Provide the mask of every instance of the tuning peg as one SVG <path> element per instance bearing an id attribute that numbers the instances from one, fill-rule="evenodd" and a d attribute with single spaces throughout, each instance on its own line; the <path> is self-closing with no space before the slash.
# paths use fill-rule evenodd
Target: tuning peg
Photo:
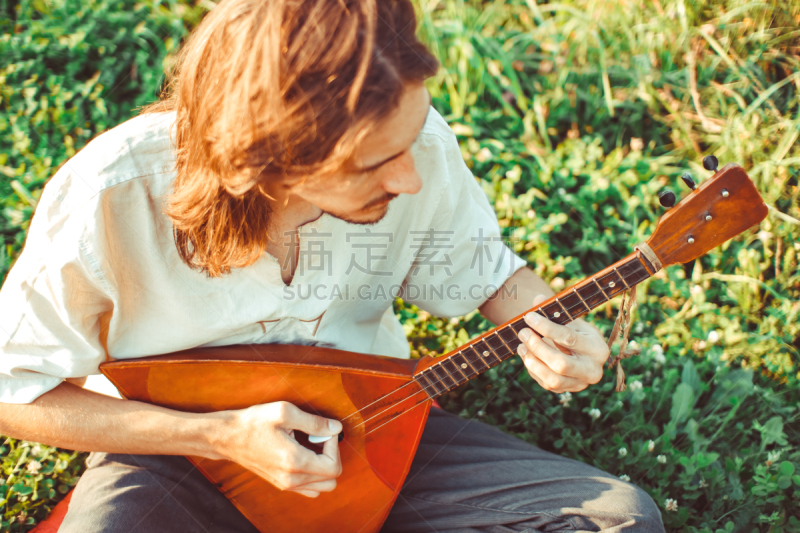
<path id="1" fill-rule="evenodd" d="M 712 155 L 708 155 L 703 160 L 703 167 L 707 170 L 716 172 L 718 167 L 718 159 Z"/>
<path id="2" fill-rule="evenodd" d="M 666 208 L 670 208 L 674 206 L 676 201 L 676 196 L 670 189 L 666 189 L 659 194 L 659 201 L 662 206 Z"/>
<path id="3" fill-rule="evenodd" d="M 696 184 L 692 177 L 690 173 L 687 172 L 682 175 L 681 178 L 686 185 L 692 190 L 696 190 Z"/>

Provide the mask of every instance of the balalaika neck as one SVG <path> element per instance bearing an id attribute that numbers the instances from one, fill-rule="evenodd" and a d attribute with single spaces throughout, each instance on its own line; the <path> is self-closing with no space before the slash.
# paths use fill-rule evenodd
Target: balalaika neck
<path id="1" fill-rule="evenodd" d="M 513 356 L 520 342 L 517 334 L 527 326 L 523 318 L 527 312 L 489 331 L 451 352 L 435 359 L 434 363 L 415 375 L 415 379 L 432 399 L 472 379 Z M 565 324 L 580 317 L 651 276 L 660 268 L 638 250 L 607 268 L 587 278 L 528 311 L 536 312 L 558 324 Z"/>

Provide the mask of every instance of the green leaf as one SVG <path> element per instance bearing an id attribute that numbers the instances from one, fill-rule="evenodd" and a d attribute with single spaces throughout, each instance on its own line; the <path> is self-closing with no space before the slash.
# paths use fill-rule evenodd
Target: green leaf
<path id="1" fill-rule="evenodd" d="M 776 443 L 782 446 L 787 445 L 786 435 L 783 431 L 783 419 L 779 416 L 773 416 L 762 427 L 757 420 L 753 422 L 753 427 L 761 433 L 761 449 L 763 450 L 767 446 L 773 443 Z"/>
<path id="2" fill-rule="evenodd" d="M 32 487 L 27 486 L 22 483 L 17 483 L 12 486 L 12 490 L 19 495 L 23 496 L 31 494 L 33 491 Z"/>
<path id="3" fill-rule="evenodd" d="M 779 470 L 779 474 L 786 476 L 791 476 L 795 473 L 795 468 L 794 464 L 788 461 L 783 461 L 780 465 Z"/>
<path id="4" fill-rule="evenodd" d="M 701 453 L 697 455 L 697 465 L 699 469 L 703 469 L 709 466 L 719 458 L 719 454 L 715 452 L 710 453 Z"/>
<path id="5" fill-rule="evenodd" d="M 695 396 L 693 388 L 688 383 L 680 383 L 673 394 L 672 399 L 672 406 L 670 414 L 672 422 L 679 423 L 683 421 L 689 416 L 695 401 Z"/>
<path id="6" fill-rule="evenodd" d="M 684 364 L 682 374 L 682 382 L 690 386 L 697 396 L 701 392 L 700 379 L 695 366 L 692 360 L 688 359 Z"/>

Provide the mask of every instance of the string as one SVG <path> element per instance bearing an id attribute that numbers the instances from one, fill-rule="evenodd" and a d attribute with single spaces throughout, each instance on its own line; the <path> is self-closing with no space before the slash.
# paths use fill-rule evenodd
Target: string
<path id="1" fill-rule="evenodd" d="M 357 414 L 359 414 L 373 405 L 392 395 L 396 394 L 403 389 L 413 384 L 419 384 L 421 389 L 390 404 L 376 414 L 356 425 L 358 427 L 377 417 L 401 403 L 424 391 L 427 397 L 421 400 L 409 408 L 391 418 L 389 421 L 406 412 L 423 402 L 433 397 L 428 389 L 433 388 L 436 395 L 440 395 L 437 389 L 439 385 L 443 386 L 445 392 L 451 389 L 445 383 L 445 378 L 439 378 L 435 372 L 430 372 L 431 376 L 436 378 L 435 380 L 429 377 L 431 385 L 425 385 L 415 379 L 413 379 L 394 390 L 375 400 L 369 404 L 358 409 L 343 419 L 343 421 L 348 419 Z M 576 318 L 580 317 L 582 314 L 590 312 L 592 309 L 582 299 L 581 304 L 572 305 L 569 308 L 563 307 L 563 303 L 561 304 L 567 315 Z M 442 366 L 445 360 L 449 360 L 451 357 L 445 358 L 425 370 L 433 368 L 440 365 L 448 378 L 454 382 L 457 386 L 461 384 L 456 379 L 447 369 Z M 492 365 L 485 361 L 484 362 L 488 367 L 484 370 L 475 375 L 477 376 L 505 360 L 493 349 L 486 343 L 490 350 L 499 360 Z M 649 277 L 649 273 L 640 262 L 637 262 L 637 266 L 635 270 L 630 273 L 627 277 L 632 277 L 641 273 L 642 269 Z M 462 351 L 467 348 L 473 348 L 473 345 L 484 340 L 481 338 L 458 349 L 457 352 L 463 355 Z M 599 288 L 597 292 L 593 292 L 591 296 L 585 297 L 590 299 L 601 293 L 606 297 L 606 292 Z M 605 299 L 608 301 L 621 293 L 626 293 L 627 289 L 617 292 Z M 531 310 L 531 312 L 536 312 L 542 309 L 545 305 L 541 305 Z M 627 283 L 624 276 L 618 272 L 616 272 L 619 278 Z M 582 310 L 574 315 L 570 312 L 579 308 Z M 516 322 L 507 325 L 513 329 Z M 573 291 L 577 293 L 578 289 L 577 286 Z M 494 334 L 499 330 L 496 328 L 493 332 Z M 509 356 L 516 352 L 510 351 Z M 374 430 L 378 428 L 373 428 L 370 432 Z M 502 342 L 506 345 L 505 341 Z M 584 297 L 579 295 L 582 298 Z"/>
<path id="2" fill-rule="evenodd" d="M 563 308 L 567 315 L 573 317 L 572 320 L 579 318 L 582 314 L 590 312 L 593 308 L 589 308 L 588 304 L 582 301 L 580 304 L 576 304 L 567 308 Z M 438 390 L 432 385 L 443 385 L 446 392 L 449 388 L 446 384 L 444 378 L 439 378 L 434 372 L 430 372 L 432 377 L 428 377 L 432 384 L 430 386 L 420 383 L 420 384 L 427 394 L 429 388 L 434 388 L 434 392 L 438 395 Z M 433 368 L 439 365 L 443 369 L 447 376 L 458 385 L 460 384 L 452 374 L 445 368 L 443 366 L 444 361 L 449 360 L 451 357 L 447 357 L 428 368 Z M 458 352 L 462 352 L 467 348 L 474 348 L 474 344 L 483 340 L 483 337 L 470 344 L 465 345 L 457 350 Z M 485 343 L 489 349 L 499 360 L 496 364 L 504 361 L 505 359 L 498 354 L 488 343 Z M 633 271 L 630 276 L 636 275 L 642 270 L 646 273 L 648 272 L 640 263 L 636 270 Z M 623 294 L 623 306 L 624 304 L 624 295 L 627 291 L 627 289 L 623 289 L 623 290 L 615 292 L 606 302 L 620 294 Z M 599 294 L 607 295 L 604 291 L 598 289 L 598 290 L 591 295 L 584 297 L 590 299 Z M 507 357 L 516 353 L 505 343 L 507 342 L 501 338 L 504 345 L 509 348 L 510 352 Z M 534 308 L 529 312 L 536 312 L 541 310 L 544 306 L 543 304 L 538 307 Z M 493 367 L 493 366 L 484 361 L 484 364 L 489 365 L 487 369 L 479 372 L 480 374 Z M 513 322 L 507 326 L 513 330 L 517 322 Z M 579 309 L 579 313 L 574 314 L 571 312 Z M 492 331 L 490 334 L 497 332 L 499 328 Z M 468 358 L 464 358 L 469 362 L 471 362 Z M 620 280 L 624 277 L 620 275 Z M 547 305 L 549 306 L 553 305 L 552 303 Z M 408 398 L 407 396 L 403 401 Z"/>

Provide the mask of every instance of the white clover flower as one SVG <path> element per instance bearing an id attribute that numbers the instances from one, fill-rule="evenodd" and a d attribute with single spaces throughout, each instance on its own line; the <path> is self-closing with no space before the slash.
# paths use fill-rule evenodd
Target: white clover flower
<path id="1" fill-rule="evenodd" d="M 673 512 L 678 510 L 678 504 L 676 500 L 672 499 L 666 499 L 665 502 L 665 507 L 667 511 L 673 511 Z"/>
<path id="2" fill-rule="evenodd" d="M 634 380 L 630 385 L 631 392 L 632 391 L 637 391 L 642 389 L 643 385 L 641 381 L 637 380 Z"/>
<path id="3" fill-rule="evenodd" d="M 619 478 L 624 481 L 629 482 L 631 481 L 631 478 L 626 474 L 622 474 L 624 475 L 620 475 Z"/>
<path id="4" fill-rule="evenodd" d="M 623 447 L 618 450 L 619 456 L 619 457 L 623 457 L 627 456 L 628 451 L 627 450 L 625 447 Z"/>
<path id="5" fill-rule="evenodd" d="M 628 344 L 628 347 L 632 349 L 635 349 L 638 345 L 637 341 L 635 340 L 630 340 Z"/>
<path id="6" fill-rule="evenodd" d="M 36 444 L 38 445 L 34 445 L 31 449 L 31 455 L 36 456 L 42 455 L 41 454 L 42 450 L 40 445 Z"/>
<path id="7" fill-rule="evenodd" d="M 589 416 L 593 419 L 597 419 L 601 416 L 601 412 L 598 408 L 594 408 L 589 411 Z"/>
<path id="8" fill-rule="evenodd" d="M 564 407 L 568 407 L 572 397 L 571 393 L 568 391 L 562 394 L 559 394 L 559 401 Z"/>
<path id="9" fill-rule="evenodd" d="M 664 464 L 668 461 L 667 460 L 666 456 L 662 454 L 657 456 L 657 461 L 662 464 Z"/>
<path id="10" fill-rule="evenodd" d="M 656 344 L 651 347 L 653 358 L 657 364 L 663 365 L 666 361 L 663 350 L 662 346 L 660 344 Z"/>
<path id="11" fill-rule="evenodd" d="M 718 334 L 717 330 L 713 330 L 708 333 L 707 339 L 709 343 L 713 344 L 719 341 L 720 337 L 719 332 Z"/>
<path id="12" fill-rule="evenodd" d="M 654 451 L 655 446 L 655 442 L 652 440 L 648 440 L 647 444 L 647 448 L 648 452 L 650 452 Z"/>
<path id="13" fill-rule="evenodd" d="M 33 474 L 37 474 L 41 468 L 41 463 L 37 461 L 31 461 L 27 466 L 27 470 Z"/>
<path id="14" fill-rule="evenodd" d="M 651 350 L 655 353 L 662 353 L 663 355 L 663 347 L 659 344 L 654 344 L 651 348 Z"/>
<path id="15" fill-rule="evenodd" d="M 767 459 L 768 463 L 774 463 L 778 461 L 781 455 L 781 451 L 779 450 L 775 450 L 777 451 L 772 451 L 768 452 L 768 457 Z"/>

